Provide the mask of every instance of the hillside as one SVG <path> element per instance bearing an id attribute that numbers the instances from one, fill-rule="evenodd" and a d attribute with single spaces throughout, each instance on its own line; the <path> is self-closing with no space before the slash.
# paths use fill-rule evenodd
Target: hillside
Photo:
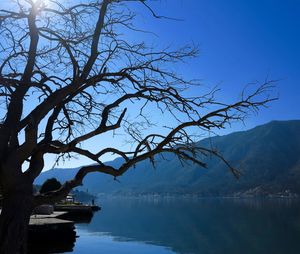
<path id="1" fill-rule="evenodd" d="M 264 196 L 269 194 L 292 195 L 288 193 L 300 193 L 300 120 L 292 121 L 274 121 L 247 131 L 234 133 L 224 136 L 220 136 L 200 141 L 199 144 L 203 146 L 211 145 L 219 150 L 231 164 L 239 169 L 242 173 L 241 179 L 237 181 L 222 162 L 215 158 L 205 158 L 209 169 L 205 169 L 193 164 L 189 164 L 182 166 L 177 157 L 171 154 L 164 155 L 166 160 L 162 160 L 160 156 L 156 157 L 157 165 L 154 170 L 149 161 L 142 162 L 118 179 L 120 181 L 114 181 L 112 177 L 95 173 L 86 177 L 82 190 L 87 190 L 92 193 L 129 194 L 167 193 L 174 194 L 195 194 L 203 196 L 218 196 L 235 195 L 239 196 L 250 195 L 260 195 Z M 40 184 L 48 178 L 57 177 L 61 182 L 70 179 L 78 169 L 52 169 L 40 175 L 35 183 Z M 117 159 L 107 164 L 118 166 L 123 160 Z"/>

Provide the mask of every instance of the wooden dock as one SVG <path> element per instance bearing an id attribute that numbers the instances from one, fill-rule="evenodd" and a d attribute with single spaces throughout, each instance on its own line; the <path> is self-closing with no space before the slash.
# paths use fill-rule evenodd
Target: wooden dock
<path id="1" fill-rule="evenodd" d="M 64 205 L 56 208 L 61 211 L 57 211 L 57 210 L 50 214 L 35 214 L 31 215 L 29 224 L 28 233 L 28 254 L 55 253 L 72 252 L 76 239 L 76 233 L 74 224 L 82 222 L 86 223 L 90 221 L 93 216 L 93 212 L 100 209 L 100 208 L 96 206 L 82 205 Z M 0 212 L 1 214 L 1 207 Z"/>
<path id="2" fill-rule="evenodd" d="M 39 214 L 31 215 L 29 225 L 29 229 L 32 229 L 33 227 L 42 226 L 51 226 L 55 227 L 58 225 L 67 225 L 71 227 L 74 226 L 74 222 L 70 220 L 61 219 L 60 217 L 63 217 L 67 215 L 69 213 L 67 212 L 60 211 L 56 211 L 51 214 L 47 215 L 43 215 Z M 0 215 L 2 210 L 0 208 Z"/>
<path id="3" fill-rule="evenodd" d="M 30 217 L 29 228 L 29 234 L 34 235 L 46 234 L 47 235 L 55 233 L 56 235 L 59 230 L 59 233 L 64 232 L 73 232 L 73 230 L 75 235 L 75 233 L 74 228 L 75 230 L 74 221 L 62 219 L 58 217 L 63 216 L 68 213 L 66 212 L 55 212 L 49 215 L 33 215 Z"/>
<path id="4" fill-rule="evenodd" d="M 63 224 L 73 226 L 74 224 L 74 222 L 69 220 L 60 219 L 59 217 L 61 217 L 67 214 L 67 212 L 55 212 L 49 215 L 42 215 L 38 214 L 36 215 L 32 215 L 30 218 L 29 226 L 31 227 L 40 226 L 47 226 L 51 227 L 52 226 L 56 227 L 57 225 L 61 225 Z"/>
<path id="5" fill-rule="evenodd" d="M 30 216 L 28 241 L 29 253 L 57 253 L 73 251 L 72 250 L 76 240 L 76 234 L 75 230 L 74 221 L 62 219 L 59 217 L 66 215 L 68 212 L 55 212 L 49 215 L 34 215 Z"/>
<path id="6" fill-rule="evenodd" d="M 67 213 L 60 216 L 63 219 L 75 221 L 77 223 L 81 223 L 79 222 L 85 223 L 89 223 L 91 220 L 95 211 L 98 211 L 94 208 L 97 206 L 86 205 L 77 205 L 79 204 L 73 205 L 62 204 L 58 204 L 54 206 L 54 210 L 57 212 L 65 212 Z M 100 210 L 101 209 L 97 205 L 98 210 Z"/>

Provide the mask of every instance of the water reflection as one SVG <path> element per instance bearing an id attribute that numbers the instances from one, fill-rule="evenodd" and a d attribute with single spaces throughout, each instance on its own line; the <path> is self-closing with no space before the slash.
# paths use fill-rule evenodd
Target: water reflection
<path id="1" fill-rule="evenodd" d="M 121 238 L 117 238 L 104 234 L 90 233 L 83 229 L 79 229 L 80 235 L 79 241 L 75 244 L 74 253 L 79 254 L 87 254 L 85 253 L 94 254 L 104 253 L 115 254 L 171 254 L 175 254 L 173 251 L 166 247 L 142 242 L 130 241 L 129 239 Z"/>
<path id="2" fill-rule="evenodd" d="M 199 253 L 203 254 L 226 253 L 300 253 L 300 206 L 298 201 L 290 200 L 220 199 L 203 199 L 199 200 L 191 199 L 108 199 L 99 201 L 103 210 L 95 215 L 91 223 L 77 226 L 77 232 L 80 236 L 75 245 L 74 253 L 178 253 L 183 254 Z"/>

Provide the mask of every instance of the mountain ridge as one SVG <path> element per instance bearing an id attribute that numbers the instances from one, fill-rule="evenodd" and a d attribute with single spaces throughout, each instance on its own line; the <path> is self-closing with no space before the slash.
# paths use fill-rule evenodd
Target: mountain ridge
<path id="1" fill-rule="evenodd" d="M 287 121 L 272 121 L 266 124 L 258 126 L 246 131 L 241 131 L 222 136 L 217 136 L 197 142 L 202 146 L 212 145 L 235 167 L 241 170 L 242 176 L 238 181 L 229 173 L 225 164 L 216 158 L 202 158 L 208 165 L 208 169 L 202 169 L 197 165 L 189 163 L 182 167 L 176 156 L 169 154 L 163 155 L 168 160 L 162 160 L 156 155 L 157 167 L 153 169 L 149 161 L 140 162 L 135 168 L 131 169 L 119 178 L 120 182 L 114 181 L 112 177 L 97 173 L 93 173 L 87 176 L 81 189 L 96 194 L 102 193 L 107 194 L 133 195 L 140 194 L 169 194 L 173 195 L 190 194 L 202 196 L 228 196 L 259 195 L 263 196 L 270 195 L 291 195 L 291 193 L 300 193 L 300 120 L 291 120 Z M 61 181 L 69 180 L 73 177 L 79 168 L 74 169 L 55 169 L 42 173 L 35 182 L 40 184 L 49 177 L 56 177 Z M 122 159 L 118 158 L 106 164 L 116 166 L 121 165 Z"/>

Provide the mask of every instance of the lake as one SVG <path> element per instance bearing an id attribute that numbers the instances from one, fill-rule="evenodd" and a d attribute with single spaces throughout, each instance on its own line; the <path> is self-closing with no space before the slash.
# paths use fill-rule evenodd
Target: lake
<path id="1" fill-rule="evenodd" d="M 183 254 L 196 254 L 235 253 L 252 254 L 256 253 L 289 254 L 300 253 L 300 201 L 291 199 L 232 199 L 150 198 L 135 199 L 105 198 L 98 201 L 102 208 L 100 212 L 96 212 L 90 224 L 76 224 L 76 230 L 78 235 L 72 253 L 81 254 L 97 254 L 101 253 L 118 254 L 133 254 L 137 253 L 148 254 L 172 254 L 176 253 Z"/>

